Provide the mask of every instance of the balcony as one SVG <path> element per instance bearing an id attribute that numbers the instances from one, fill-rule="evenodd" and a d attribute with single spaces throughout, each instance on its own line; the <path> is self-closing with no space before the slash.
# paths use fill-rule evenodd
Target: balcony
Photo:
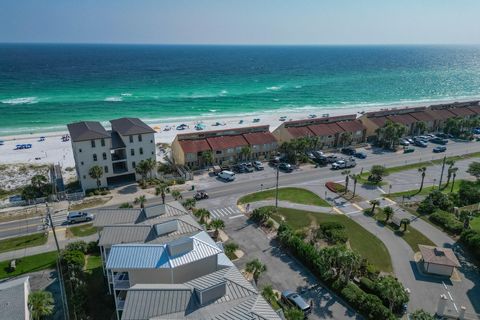
<path id="1" fill-rule="evenodd" d="M 122 161 L 124 162 L 116 162 L 112 163 L 113 173 L 116 174 L 120 174 L 128 172 L 128 170 L 126 161 Z"/>
<path id="2" fill-rule="evenodd" d="M 113 153 L 111 154 L 112 162 L 120 161 L 125 160 L 126 160 L 126 158 L 125 154 L 121 154 Z"/>
<path id="3" fill-rule="evenodd" d="M 119 274 L 115 274 L 113 278 L 113 282 L 115 290 L 125 290 L 129 288 L 130 288 L 128 273 L 121 273 Z"/>
<path id="4" fill-rule="evenodd" d="M 125 302 L 126 301 L 119 298 L 117 300 L 117 309 L 119 310 L 123 310 L 124 308 Z"/>

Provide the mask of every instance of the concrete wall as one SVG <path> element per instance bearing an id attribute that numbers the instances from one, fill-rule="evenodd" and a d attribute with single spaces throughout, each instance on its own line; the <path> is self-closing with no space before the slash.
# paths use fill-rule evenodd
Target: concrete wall
<path id="1" fill-rule="evenodd" d="M 429 273 L 442 275 L 449 276 L 451 275 L 453 271 L 453 267 L 428 263 L 426 262 L 424 262 L 424 266 L 425 270 Z"/>
<path id="2" fill-rule="evenodd" d="M 276 137 L 279 145 L 280 145 L 284 142 L 288 142 L 292 140 L 293 138 L 293 137 L 286 129 L 284 124 L 282 124 L 276 129 L 271 133 Z"/>
<path id="3" fill-rule="evenodd" d="M 133 165 L 133 162 L 136 166 L 140 161 L 152 158 L 156 160 L 155 147 L 155 141 L 153 132 L 148 134 L 132 135 L 133 142 L 130 142 L 130 136 L 120 136 L 126 147 L 125 150 L 127 162 L 128 172 L 122 174 L 133 173 L 136 171 Z M 137 173 L 135 178 L 139 179 L 141 178 Z M 133 149 L 134 155 L 131 154 Z M 141 136 L 141 142 L 139 137 L 139 136 Z M 140 152 L 143 151 L 143 154 Z"/>
<path id="4" fill-rule="evenodd" d="M 129 275 L 130 286 L 137 284 L 169 284 L 173 283 L 172 278 L 171 269 L 165 268 L 163 269 L 142 269 L 130 270 L 128 271 Z"/>
<path id="5" fill-rule="evenodd" d="M 375 130 L 379 127 L 365 115 L 364 115 L 359 118 L 359 119 L 366 128 L 365 137 L 365 139 L 368 139 L 369 137 L 376 136 Z"/>
<path id="6" fill-rule="evenodd" d="M 172 149 L 172 157 L 175 164 L 181 165 L 185 165 L 185 155 L 182 149 L 178 140 L 178 135 L 174 140 L 171 147 Z"/>
<path id="7" fill-rule="evenodd" d="M 178 267 L 174 269 L 174 283 L 181 283 L 206 275 L 215 271 L 217 271 L 217 257 L 215 254 L 214 256 L 206 258 L 202 260 Z"/>

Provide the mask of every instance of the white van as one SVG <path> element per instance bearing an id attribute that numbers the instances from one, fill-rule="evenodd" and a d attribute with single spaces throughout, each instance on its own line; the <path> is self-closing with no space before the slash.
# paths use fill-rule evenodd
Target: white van
<path id="1" fill-rule="evenodd" d="M 234 181 L 235 179 L 235 173 L 231 171 L 226 170 L 222 170 L 218 175 L 221 179 L 228 181 Z"/>

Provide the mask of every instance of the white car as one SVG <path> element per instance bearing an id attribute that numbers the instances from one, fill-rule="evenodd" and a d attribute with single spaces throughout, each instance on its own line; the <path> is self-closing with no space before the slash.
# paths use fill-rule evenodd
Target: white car
<path id="1" fill-rule="evenodd" d="M 234 172 L 226 170 L 222 170 L 218 175 L 218 177 L 226 181 L 234 181 L 236 177 Z"/>
<path id="2" fill-rule="evenodd" d="M 88 222 L 93 220 L 94 218 L 93 214 L 87 213 L 88 212 L 83 212 L 77 211 L 79 212 L 69 212 L 67 218 L 67 222 L 70 224 L 84 222 Z"/>

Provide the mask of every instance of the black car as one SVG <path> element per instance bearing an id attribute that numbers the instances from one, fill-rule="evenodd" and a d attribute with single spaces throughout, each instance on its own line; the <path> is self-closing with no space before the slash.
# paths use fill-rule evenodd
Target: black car
<path id="1" fill-rule="evenodd" d="M 236 173 L 243 173 L 247 171 L 245 166 L 241 164 L 237 164 L 233 166 L 232 170 Z"/>
<path id="2" fill-rule="evenodd" d="M 269 160 L 269 164 L 275 167 L 279 165 L 281 161 L 280 162 L 280 157 L 275 157 Z"/>
<path id="3" fill-rule="evenodd" d="M 293 169 L 292 165 L 291 165 L 287 163 L 283 162 L 284 163 L 280 163 L 279 167 L 279 171 L 280 170 L 287 172 L 292 172 L 293 170 Z"/>
<path id="4" fill-rule="evenodd" d="M 445 152 L 446 151 L 446 147 L 444 146 L 438 146 L 434 148 L 433 147 L 433 151 L 434 153 L 438 153 Z"/>
<path id="5" fill-rule="evenodd" d="M 360 159 L 365 159 L 367 157 L 366 153 L 362 152 L 355 152 L 353 156 Z"/>
<path id="6" fill-rule="evenodd" d="M 199 200 L 206 199 L 210 198 L 209 197 L 206 191 L 202 190 L 198 190 L 194 196 L 194 199 L 198 201 Z"/>
<path id="7" fill-rule="evenodd" d="M 351 147 L 346 147 L 341 149 L 341 153 L 348 155 L 354 155 L 356 152 L 355 148 Z"/>
<path id="8" fill-rule="evenodd" d="M 441 138 L 437 137 L 432 139 L 431 138 L 430 142 L 442 145 L 446 145 L 448 142 L 448 140 L 446 139 Z"/>

